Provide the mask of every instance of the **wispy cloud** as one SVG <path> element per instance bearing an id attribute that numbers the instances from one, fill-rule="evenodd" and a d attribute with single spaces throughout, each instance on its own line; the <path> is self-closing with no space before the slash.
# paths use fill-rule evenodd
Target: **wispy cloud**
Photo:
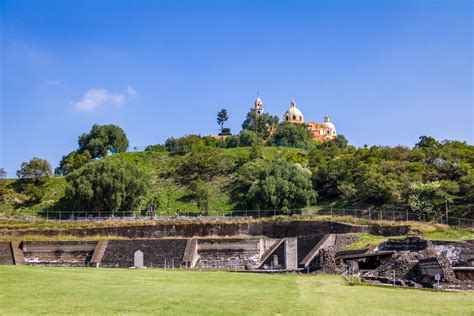
<path id="1" fill-rule="evenodd" d="M 78 111 L 91 112 L 98 108 L 109 105 L 116 106 L 120 106 L 126 103 L 129 99 L 137 94 L 136 90 L 129 86 L 124 91 L 120 92 L 110 92 L 105 89 L 90 89 L 85 92 L 81 100 L 76 102 L 71 102 Z"/>
<path id="2" fill-rule="evenodd" d="M 54 80 L 48 80 L 47 83 L 49 85 L 60 85 L 61 83 L 60 81 Z"/>

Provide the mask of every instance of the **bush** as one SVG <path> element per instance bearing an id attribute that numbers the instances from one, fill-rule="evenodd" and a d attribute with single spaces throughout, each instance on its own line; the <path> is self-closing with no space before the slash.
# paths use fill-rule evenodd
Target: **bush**
<path id="1" fill-rule="evenodd" d="M 243 196 L 247 207 L 251 209 L 276 209 L 287 210 L 305 207 L 315 202 L 317 194 L 312 188 L 309 171 L 303 169 L 284 160 L 268 161 L 257 160 L 259 161 L 250 162 L 243 166 L 239 172 L 239 178 L 243 186 L 245 192 Z"/>
<path id="2" fill-rule="evenodd" d="M 140 209 L 150 186 L 148 176 L 134 164 L 115 160 L 107 159 L 105 160 L 95 161 L 86 165 L 82 168 L 70 174 L 66 178 L 67 182 L 65 196 L 75 210 L 108 211 L 132 211 Z"/>
<path id="3" fill-rule="evenodd" d="M 145 148 L 145 151 L 161 152 L 165 152 L 167 151 L 167 147 L 163 145 L 159 144 L 155 144 L 157 145 L 150 145 Z"/>
<path id="4" fill-rule="evenodd" d="M 196 201 L 198 208 L 203 211 L 207 214 L 209 210 L 209 206 L 211 197 L 210 190 L 207 184 L 203 181 L 199 179 L 194 181 L 193 181 L 190 186 L 192 198 Z"/>
<path id="5" fill-rule="evenodd" d="M 178 153 L 182 154 L 187 153 L 194 151 L 199 151 L 205 147 L 205 142 L 200 136 L 196 135 L 190 135 L 180 138 L 172 138 L 174 137 L 169 138 L 165 141 L 165 145 L 167 149 L 170 153 Z"/>

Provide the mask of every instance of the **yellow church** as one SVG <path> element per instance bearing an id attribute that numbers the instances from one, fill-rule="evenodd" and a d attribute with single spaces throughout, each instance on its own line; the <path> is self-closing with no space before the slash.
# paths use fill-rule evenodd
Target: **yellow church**
<path id="1" fill-rule="evenodd" d="M 312 139 L 322 142 L 334 139 L 337 135 L 336 129 L 334 124 L 329 121 L 329 116 L 327 115 L 324 116 L 322 124 L 314 122 L 309 122 L 305 123 L 303 114 L 300 109 L 296 106 L 296 102 L 292 99 L 290 103 L 290 107 L 285 113 L 283 117 L 283 121 L 293 124 L 302 124 L 306 125 L 311 135 Z M 261 115 L 263 112 L 263 103 L 259 95 L 255 101 L 254 105 L 257 115 Z"/>

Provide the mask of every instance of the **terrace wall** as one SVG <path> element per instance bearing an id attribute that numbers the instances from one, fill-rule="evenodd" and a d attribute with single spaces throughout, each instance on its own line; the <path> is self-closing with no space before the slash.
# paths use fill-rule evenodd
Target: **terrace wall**
<path id="1" fill-rule="evenodd" d="M 42 235 L 46 236 L 69 235 L 83 237 L 99 235 L 104 236 L 116 236 L 130 238 L 151 238 L 174 237 L 185 237 L 230 236 L 246 235 L 249 236 L 263 236 L 272 238 L 298 237 L 303 236 L 322 235 L 334 233 L 351 233 L 364 232 L 376 235 L 392 236 L 403 235 L 409 231 L 409 226 L 397 226 L 355 225 L 345 224 L 328 221 L 323 222 L 315 221 L 256 221 L 254 222 L 173 222 L 150 225 L 115 227 L 87 228 L 75 229 L 35 230 L 0 230 L 0 237 L 7 235 L 13 236 L 32 235 Z"/>

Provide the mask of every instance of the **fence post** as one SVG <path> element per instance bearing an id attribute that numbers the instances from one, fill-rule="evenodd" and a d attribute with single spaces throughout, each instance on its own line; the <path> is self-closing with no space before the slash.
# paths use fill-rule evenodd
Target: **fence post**
<path id="1" fill-rule="evenodd" d="M 406 221 L 409 221 L 409 218 L 408 211 L 406 208 Z"/>
<path id="2" fill-rule="evenodd" d="M 371 220 L 371 211 L 370 206 L 368 210 L 369 216 L 369 220 Z"/>
<path id="3" fill-rule="evenodd" d="M 392 221 L 395 221 L 395 211 L 392 211 Z"/>

